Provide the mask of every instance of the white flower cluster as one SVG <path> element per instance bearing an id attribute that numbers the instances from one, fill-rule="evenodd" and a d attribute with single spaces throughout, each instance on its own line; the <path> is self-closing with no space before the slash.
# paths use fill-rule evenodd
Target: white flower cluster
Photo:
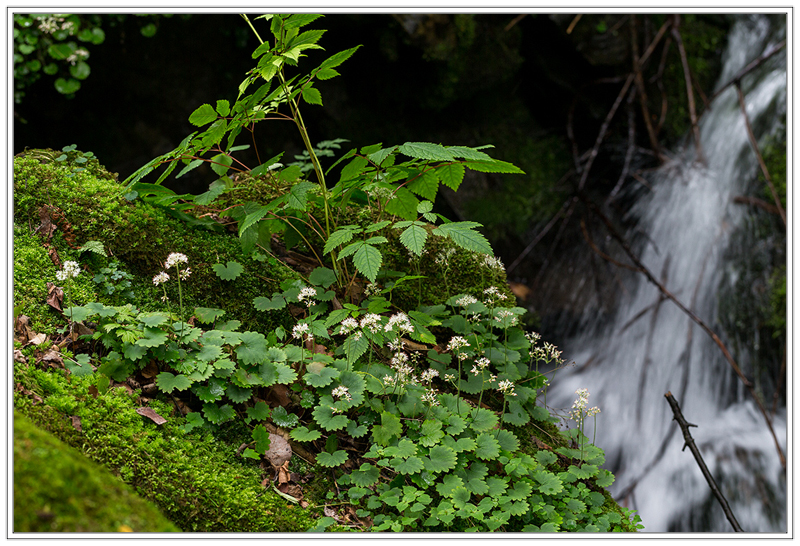
<path id="1" fill-rule="evenodd" d="M 474 374 L 473 375 L 477 376 L 483 373 L 484 370 L 489 366 L 490 362 L 488 358 L 484 357 L 478 359 L 470 372 Z"/>
<path id="2" fill-rule="evenodd" d="M 153 277 L 153 282 L 156 286 L 163 283 L 168 281 L 170 277 L 169 276 L 168 274 L 164 272 L 160 272 L 160 273 Z"/>
<path id="3" fill-rule="evenodd" d="M 483 255 L 483 259 L 482 261 L 483 265 L 492 269 L 497 269 L 501 271 L 505 271 L 505 267 L 500 259 L 489 255 Z"/>
<path id="4" fill-rule="evenodd" d="M 316 289 L 309 287 L 305 287 L 301 289 L 298 299 L 301 303 L 305 301 L 307 307 L 310 307 L 316 304 L 316 302 L 313 298 L 317 296 L 317 292 Z"/>
<path id="5" fill-rule="evenodd" d="M 467 354 L 460 351 L 460 349 L 471 346 L 466 339 L 460 336 L 453 336 L 448 344 L 447 349 L 449 351 L 455 351 L 457 358 L 461 361 L 465 360 L 468 356 Z"/>
<path id="6" fill-rule="evenodd" d="M 63 265 L 63 269 L 57 272 L 56 273 L 56 277 L 59 281 L 63 281 L 69 278 L 73 278 L 78 276 L 81 271 L 79 266 L 77 262 L 73 261 L 65 261 Z"/>
<path id="7" fill-rule="evenodd" d="M 502 393 L 509 396 L 516 396 L 516 393 L 514 391 L 514 383 L 509 380 L 500 381 L 497 388 Z"/>
<path id="8" fill-rule="evenodd" d="M 350 395 L 348 387 L 344 386 L 345 385 L 340 385 L 332 390 L 331 393 L 334 398 L 343 398 L 348 401 L 352 401 L 352 396 Z"/>
<path id="9" fill-rule="evenodd" d="M 66 61 L 70 62 L 71 65 L 75 65 L 79 61 L 83 60 L 89 56 L 89 54 L 87 50 L 81 48 L 76 50 L 66 58 Z"/>
<path id="10" fill-rule="evenodd" d="M 576 421 L 580 421 L 584 415 L 588 417 L 593 416 L 600 412 L 598 407 L 587 408 L 588 402 L 589 392 L 587 388 L 582 388 L 575 391 L 579 398 L 573 403 L 572 410 L 570 413 L 571 418 Z"/>
<path id="11" fill-rule="evenodd" d="M 373 333 L 378 333 L 381 329 L 381 316 L 373 313 L 368 313 L 361 319 L 360 323 L 360 327 L 364 330 L 368 330 Z"/>
<path id="12" fill-rule="evenodd" d="M 395 330 L 396 327 L 398 335 L 406 333 L 410 333 L 414 331 L 414 328 L 406 314 L 401 312 L 399 312 L 390 317 L 388 322 L 384 328 L 384 332 L 390 332 Z"/>
<path id="13" fill-rule="evenodd" d="M 188 262 L 188 258 L 184 254 L 180 253 L 170 253 L 165 263 L 165 269 L 168 269 L 179 264 Z"/>
<path id="14" fill-rule="evenodd" d="M 455 248 L 449 248 L 442 251 L 438 254 L 434 260 L 435 264 L 447 267 L 449 264 L 450 259 L 455 253 Z"/>
<path id="15" fill-rule="evenodd" d="M 545 342 L 542 347 L 531 347 L 529 350 L 530 357 L 539 360 L 543 360 L 547 362 L 555 362 L 558 364 L 564 362 L 561 357 L 562 351 L 558 350 L 556 346 L 550 343 Z"/>
<path id="16" fill-rule="evenodd" d="M 298 339 L 302 340 L 305 334 L 309 341 L 313 341 L 313 335 L 310 330 L 310 327 L 308 323 L 299 323 L 293 327 L 292 331 L 292 335 L 294 339 Z"/>
<path id="17" fill-rule="evenodd" d="M 458 298 L 455 302 L 456 305 L 462 307 L 466 307 L 479 301 L 476 298 L 470 295 L 465 295 L 460 298 Z"/>
<path id="18" fill-rule="evenodd" d="M 515 325 L 518 321 L 518 317 L 512 312 L 506 309 L 500 309 L 496 314 L 494 320 L 503 328 L 507 328 Z"/>
<path id="19" fill-rule="evenodd" d="M 355 329 L 359 327 L 359 323 L 353 317 L 348 317 L 342 321 L 339 328 L 339 334 L 343 335 L 347 335 L 354 331 Z"/>

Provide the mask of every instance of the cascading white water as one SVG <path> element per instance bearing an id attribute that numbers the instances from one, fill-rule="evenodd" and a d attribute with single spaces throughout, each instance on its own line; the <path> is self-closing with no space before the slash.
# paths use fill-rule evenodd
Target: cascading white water
<path id="1" fill-rule="evenodd" d="M 786 477 L 764 418 L 714 342 L 671 301 L 660 301 L 660 291 L 641 275 L 632 276 L 619 297 L 614 320 L 562 344 L 565 356 L 577 365 L 557 373 L 546 402 L 553 407 L 569 408 L 579 387 L 590 389 L 590 404 L 602 409 L 596 420 L 596 444 L 607 452 L 607 465 L 618 476 L 610 491 L 620 503 L 638 510 L 647 532 L 733 531 L 688 449 L 682 452 L 683 438 L 664 396 L 670 390 L 678 401 L 687 420 L 699 427 L 690 429 L 707 464 L 745 532 L 786 532 Z M 730 282 L 729 265 L 722 260 L 731 234 L 742 222 L 747 210 L 733 202 L 734 196 L 746 194 L 753 181 L 756 159 L 750 144 L 735 90 L 732 86 L 716 99 L 701 121 L 701 139 L 705 163 L 698 162 L 691 142 L 651 178 L 653 193 L 640 199 L 631 214 L 637 219 L 637 233 L 645 232 L 649 240 L 638 249 L 641 261 L 679 299 L 715 330 L 720 331 L 717 302 L 721 283 Z M 765 118 L 786 107 L 785 57 L 783 53 L 741 81 L 752 126 L 769 128 L 775 124 Z M 740 17 L 731 32 L 719 86 L 774 44 L 776 34 L 764 16 Z M 786 408 L 776 414 L 772 423 L 785 454 L 786 450 Z M 591 420 L 585 432 L 591 439 L 594 429 Z"/>

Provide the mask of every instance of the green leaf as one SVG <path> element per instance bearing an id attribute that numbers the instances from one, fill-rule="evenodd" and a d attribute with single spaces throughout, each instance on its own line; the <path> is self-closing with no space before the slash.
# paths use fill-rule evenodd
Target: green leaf
<path id="1" fill-rule="evenodd" d="M 402 153 L 413 158 L 439 161 L 453 161 L 455 158 L 444 146 L 437 144 L 421 142 L 406 142 L 397 149 Z"/>
<path id="2" fill-rule="evenodd" d="M 418 177 L 408 184 L 407 188 L 412 192 L 419 196 L 431 201 L 435 200 L 439 185 L 439 180 L 434 171 L 426 171 L 419 174 Z"/>
<path id="3" fill-rule="evenodd" d="M 533 478 L 539 483 L 538 490 L 542 493 L 548 495 L 554 495 L 561 492 L 563 489 L 563 484 L 559 477 L 552 473 L 545 470 L 540 469 L 533 472 Z"/>
<path id="4" fill-rule="evenodd" d="M 216 111 L 219 115 L 224 117 L 230 115 L 230 104 L 228 100 L 217 100 L 216 105 Z"/>
<path id="5" fill-rule="evenodd" d="M 397 445 L 389 447 L 384 450 L 384 455 L 392 457 L 397 457 L 405 459 L 416 454 L 417 448 L 413 441 L 404 438 L 399 441 Z"/>
<path id="6" fill-rule="evenodd" d="M 333 69 L 323 69 L 318 71 L 315 75 L 316 78 L 320 80 L 327 80 L 340 75 L 340 73 Z"/>
<path id="7" fill-rule="evenodd" d="M 517 451 L 519 447 L 520 443 L 516 436 L 511 432 L 507 430 L 502 429 L 497 431 L 496 438 L 498 441 L 502 450 L 513 452 Z"/>
<path id="8" fill-rule="evenodd" d="M 80 354 L 75 356 L 75 360 L 67 358 L 64 359 L 64 365 L 70 372 L 73 376 L 79 377 L 92 374 L 93 371 L 90 360 L 90 356 L 86 354 Z"/>
<path id="9" fill-rule="evenodd" d="M 455 488 L 452 492 L 451 497 L 453 501 L 454 506 L 459 510 L 463 510 L 471 497 L 471 492 L 466 488 L 462 486 Z"/>
<path id="10" fill-rule="evenodd" d="M 174 374 L 167 372 L 161 372 L 156 377 L 156 383 L 160 390 L 166 393 L 170 393 L 174 390 L 182 391 L 188 389 L 192 383 L 189 378 L 181 374 L 176 376 Z"/>
<path id="11" fill-rule="evenodd" d="M 321 427 L 327 431 L 332 431 L 341 429 L 345 427 L 349 420 L 346 415 L 336 415 L 332 406 L 333 401 L 330 396 L 323 396 L 319 404 L 312 413 L 316 421 Z M 324 398 L 326 403 L 322 403 Z"/>
<path id="12" fill-rule="evenodd" d="M 354 234 L 362 230 L 356 226 L 344 226 L 331 234 L 326 243 L 323 250 L 323 254 L 328 254 L 334 249 L 352 240 Z"/>
<path id="13" fill-rule="evenodd" d="M 477 161 L 468 161 L 464 164 L 469 168 L 476 171 L 488 173 L 524 174 L 526 174 L 522 170 L 510 163 L 498 160 L 493 160 L 489 161 L 483 160 Z"/>
<path id="14" fill-rule="evenodd" d="M 252 431 L 251 436 L 255 441 L 255 448 L 256 452 L 262 454 L 269 450 L 270 446 L 270 442 L 269 433 L 264 425 L 256 425 Z"/>
<path id="15" fill-rule="evenodd" d="M 317 372 L 313 372 L 310 364 L 304 376 L 305 383 L 316 388 L 320 388 L 326 386 L 339 376 L 340 372 L 334 368 L 328 367 L 323 367 Z"/>
<path id="16" fill-rule="evenodd" d="M 373 439 L 380 445 L 386 446 L 393 437 L 402 435 L 402 425 L 399 417 L 387 412 L 381 412 L 381 424 L 373 424 L 372 433 Z"/>
<path id="17" fill-rule="evenodd" d="M 412 474 L 416 474 L 424 468 L 424 464 L 422 459 L 416 456 L 412 456 L 405 460 L 397 458 L 391 460 L 391 463 L 395 471 L 401 474 L 407 475 Z"/>
<path id="18" fill-rule="evenodd" d="M 493 412 L 484 408 L 476 408 L 472 423 L 470 424 L 470 428 L 476 432 L 483 432 L 494 428 L 498 422 L 498 416 Z"/>
<path id="19" fill-rule="evenodd" d="M 283 309 L 286 305 L 286 300 L 280 294 L 276 294 L 271 299 L 263 296 L 256 297 L 253 301 L 255 308 L 260 311 Z"/>
<path id="20" fill-rule="evenodd" d="M 433 473 L 437 473 L 449 471 L 455 468 L 457 460 L 456 452 L 452 448 L 442 445 L 438 445 L 431 448 L 427 457 L 424 458 L 424 469 Z"/>
<path id="21" fill-rule="evenodd" d="M 380 476 L 380 470 L 376 467 L 368 463 L 363 463 L 358 470 L 354 471 L 350 474 L 351 478 L 351 482 L 355 485 L 363 487 L 368 487 L 376 483 Z"/>
<path id="22" fill-rule="evenodd" d="M 375 247 L 368 244 L 363 244 L 355 253 L 353 257 L 353 262 L 357 270 L 365 276 L 369 280 L 374 283 L 382 261 L 382 253 Z"/>
<path id="23" fill-rule="evenodd" d="M 340 65 L 352 56 L 361 45 L 359 45 L 354 47 L 337 53 L 333 55 L 327 59 L 321 64 L 319 68 L 320 70 L 325 69 L 334 68 Z"/>
<path id="24" fill-rule="evenodd" d="M 296 414 L 288 413 L 284 407 L 280 406 L 272 410 L 271 417 L 272 420 L 277 426 L 285 428 L 292 428 L 298 425 L 299 418 Z"/>
<path id="25" fill-rule="evenodd" d="M 144 336 L 136 340 L 135 344 L 138 345 L 148 347 L 156 347 L 166 343 L 168 339 L 167 333 L 159 329 L 147 327 L 144 330 Z"/>
<path id="26" fill-rule="evenodd" d="M 614 482 L 615 478 L 612 472 L 604 469 L 601 469 L 597 478 L 596 479 L 596 483 L 599 487 L 606 488 L 610 487 L 613 482 Z"/>
<path id="27" fill-rule="evenodd" d="M 401 243 L 411 252 L 421 257 L 428 234 L 426 229 L 416 224 L 412 224 L 401 233 L 400 238 Z"/>
<path id="28" fill-rule="evenodd" d="M 213 308 L 197 307 L 195 310 L 194 316 L 201 322 L 205 324 L 209 324 L 214 322 L 223 316 L 226 312 L 225 310 Z"/>
<path id="29" fill-rule="evenodd" d="M 89 65 L 83 61 L 78 61 L 74 66 L 70 66 L 70 69 L 69 69 L 71 76 L 79 80 L 84 80 L 89 76 L 91 71 Z"/>
<path id="30" fill-rule="evenodd" d="M 508 405 L 508 411 L 502 415 L 503 422 L 509 423 L 515 426 L 520 426 L 524 425 L 530 421 L 530 415 L 518 402 L 511 400 Z"/>
<path id="31" fill-rule="evenodd" d="M 448 151 L 452 153 L 455 158 L 461 158 L 469 160 L 478 160 L 495 161 L 490 156 L 476 149 L 462 146 L 447 146 Z"/>
<path id="32" fill-rule="evenodd" d="M 295 28 L 299 28 L 306 25 L 324 16 L 320 14 L 301 13 L 303 14 L 293 14 L 285 21 L 284 26 L 284 30 L 289 30 Z"/>
<path id="33" fill-rule="evenodd" d="M 243 344 L 236 348 L 237 356 L 240 362 L 246 365 L 258 364 L 267 359 L 267 347 L 266 338 L 263 334 L 255 332 L 245 332 L 239 335 Z"/>
<path id="34" fill-rule="evenodd" d="M 316 462 L 321 465 L 330 468 L 337 467 L 343 464 L 348 458 L 346 451 L 342 450 L 338 450 L 333 453 L 322 452 L 317 455 Z"/>
<path id="35" fill-rule="evenodd" d="M 543 450 L 539 450 L 534 455 L 535 458 L 542 466 L 546 467 L 553 463 L 557 460 L 557 456 L 554 452 Z"/>
<path id="36" fill-rule="evenodd" d="M 481 433 L 476 439 L 476 443 L 475 456 L 483 460 L 496 459 L 500 453 L 500 444 L 491 433 Z"/>
<path id="37" fill-rule="evenodd" d="M 318 430 L 311 430 L 304 426 L 299 426 L 301 427 L 294 428 L 290 433 L 291 438 L 297 441 L 304 442 L 308 442 L 316 440 L 321 437 L 321 432 Z"/>
<path id="38" fill-rule="evenodd" d="M 596 475 L 598 471 L 597 466 L 586 464 L 584 464 L 579 467 L 573 465 L 569 465 L 568 472 L 572 474 L 579 479 L 587 479 L 592 477 Z"/>
<path id="39" fill-rule="evenodd" d="M 217 113 L 210 104 L 203 104 L 192 113 L 189 118 L 189 122 L 194 125 L 200 127 L 209 123 L 217 119 Z"/>
<path id="40" fill-rule="evenodd" d="M 336 275 L 334 271 L 326 267 L 321 266 L 314 269 L 308 277 L 310 283 L 315 286 L 320 286 L 327 289 L 332 284 L 336 281 Z"/>
<path id="41" fill-rule="evenodd" d="M 241 238 L 242 234 L 251 226 L 262 219 L 271 209 L 267 206 L 263 206 L 248 214 L 246 216 L 243 221 L 240 222 L 238 233 Z"/>
<path id="42" fill-rule="evenodd" d="M 166 322 L 169 318 L 166 314 L 154 312 L 148 312 L 146 313 L 142 313 L 137 316 L 137 319 L 147 327 L 153 328 L 158 326 Z"/>
<path id="43" fill-rule="evenodd" d="M 223 280 L 230 281 L 235 279 L 243 272 L 244 268 L 240 263 L 233 261 L 228 261 L 226 267 L 221 264 L 213 264 L 212 269 L 216 274 L 216 275 Z"/>
<path id="44" fill-rule="evenodd" d="M 301 210 L 306 210 L 308 198 L 307 195 L 308 191 L 318 186 L 316 184 L 306 181 L 301 181 L 293 186 L 287 196 L 287 203 L 290 208 Z M 284 172 L 289 170 L 287 167 Z"/>
<path id="45" fill-rule="evenodd" d="M 220 358 L 223 354 L 222 348 L 220 346 L 211 344 L 207 344 L 202 347 L 200 351 L 196 354 L 196 358 L 200 361 L 205 362 L 209 362 L 214 361 Z"/>
<path id="46" fill-rule="evenodd" d="M 444 185 L 456 192 L 463 181 L 465 173 L 465 167 L 460 163 L 450 163 L 448 164 L 443 164 L 436 168 L 436 174 Z"/>
<path id="47" fill-rule="evenodd" d="M 94 253 L 99 254 L 103 256 L 107 256 L 103 243 L 99 241 L 92 240 L 85 243 L 79 248 L 79 251 L 90 251 Z"/>
<path id="48" fill-rule="evenodd" d="M 462 222 L 452 222 L 447 224 L 443 224 L 434 229 L 433 233 L 440 236 L 448 237 L 461 247 L 469 251 L 491 255 L 493 255 L 493 251 L 487 239 L 481 234 L 473 229 L 476 227 L 482 227 L 480 223 L 468 221 Z"/>
<path id="49" fill-rule="evenodd" d="M 395 151 L 399 147 L 395 145 L 388 148 L 382 149 L 375 152 L 371 153 L 367 156 L 369 160 L 379 166 L 383 163 L 384 160 Z"/>
<path id="50" fill-rule="evenodd" d="M 354 438 L 359 438 L 365 435 L 368 431 L 368 427 L 365 425 L 359 425 L 354 421 L 350 421 L 347 426 L 347 434 Z"/>
<path id="51" fill-rule="evenodd" d="M 64 315 L 74 322 L 81 322 L 93 313 L 86 307 L 76 306 L 64 308 Z"/>
<path id="52" fill-rule="evenodd" d="M 246 410 L 247 416 L 246 421 L 249 422 L 253 420 L 259 421 L 263 421 L 268 419 L 270 415 L 270 409 L 268 405 L 263 401 L 259 401 L 252 407 L 248 407 Z"/>
<path id="53" fill-rule="evenodd" d="M 451 436 L 445 436 L 443 439 L 442 444 L 454 450 L 455 452 L 472 451 L 476 448 L 476 441 L 472 438 L 467 438 L 467 437 L 456 440 Z"/>
<path id="54" fill-rule="evenodd" d="M 210 166 L 213 171 L 219 176 L 224 176 L 227 172 L 232 164 L 233 159 L 230 155 L 224 154 L 217 154 L 211 158 Z"/>
<path id="55" fill-rule="evenodd" d="M 240 403 L 244 402 L 252 397 L 252 388 L 244 388 L 230 383 L 226 389 L 225 393 L 228 398 L 232 401 L 236 403 Z"/>
<path id="56" fill-rule="evenodd" d="M 302 88 L 302 96 L 304 101 L 310 104 L 322 105 L 321 94 L 319 90 L 311 86 L 306 86 Z"/>
<path id="57" fill-rule="evenodd" d="M 67 95 L 72 94 L 76 92 L 80 89 L 81 85 L 79 81 L 75 79 L 71 78 L 67 79 L 63 78 L 58 78 L 54 84 L 56 89 L 59 93 Z"/>
<path id="58" fill-rule="evenodd" d="M 387 204 L 385 210 L 389 213 L 400 217 L 406 220 L 415 220 L 417 217 L 417 208 L 420 201 L 414 194 L 405 188 L 397 188 L 393 198 Z"/>

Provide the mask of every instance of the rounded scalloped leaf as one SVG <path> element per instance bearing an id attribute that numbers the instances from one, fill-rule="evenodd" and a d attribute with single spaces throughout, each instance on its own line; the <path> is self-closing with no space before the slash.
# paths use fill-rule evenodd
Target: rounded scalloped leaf
<path id="1" fill-rule="evenodd" d="M 160 390 L 166 393 L 170 393 L 174 390 L 184 391 L 192 385 L 192 381 L 187 377 L 181 374 L 177 375 L 167 372 L 161 372 L 156 377 L 156 383 Z"/>
<path id="2" fill-rule="evenodd" d="M 228 261 L 226 266 L 219 264 L 215 264 L 211 267 L 218 277 L 223 280 L 230 281 L 236 279 L 243 272 L 244 268 L 240 263 L 233 261 Z"/>
<path id="3" fill-rule="evenodd" d="M 310 430 L 304 426 L 293 429 L 290 433 L 291 438 L 297 441 L 304 442 L 313 441 L 321 437 L 321 432 L 318 430 Z"/>
<path id="4" fill-rule="evenodd" d="M 424 468 L 424 464 L 422 459 L 416 456 L 412 456 L 404 460 L 398 458 L 392 459 L 391 464 L 395 471 L 401 474 L 407 475 L 412 474 L 416 474 Z"/>
<path id="5" fill-rule="evenodd" d="M 491 433 L 481 433 L 476 439 L 476 448 L 474 452 L 476 457 L 485 460 L 496 459 L 500 453 L 500 444 Z"/>
<path id="6" fill-rule="evenodd" d="M 347 453 L 343 450 L 338 450 L 332 453 L 323 452 L 317 455 L 316 462 L 321 465 L 330 468 L 337 467 L 344 463 L 348 458 Z"/>
<path id="7" fill-rule="evenodd" d="M 438 444 L 430 449 L 428 457 L 425 458 L 425 470 L 433 473 L 437 473 L 451 470 L 456 467 L 457 457 L 456 453 L 452 448 Z"/>
<path id="8" fill-rule="evenodd" d="M 333 380 L 339 376 L 340 372 L 334 368 L 323 366 L 318 369 L 314 369 L 310 364 L 303 378 L 308 385 L 317 388 L 324 387 L 330 384 Z"/>
<path id="9" fill-rule="evenodd" d="M 476 432 L 483 432 L 492 429 L 497 425 L 499 420 L 496 414 L 489 410 L 482 408 L 477 408 L 476 412 L 470 425 L 470 428 Z"/>

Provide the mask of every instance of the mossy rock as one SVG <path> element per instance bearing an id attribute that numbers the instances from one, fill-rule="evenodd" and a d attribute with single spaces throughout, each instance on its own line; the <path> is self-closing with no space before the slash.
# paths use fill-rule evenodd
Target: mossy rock
<path id="1" fill-rule="evenodd" d="M 151 400 L 150 407 L 168 420 L 160 426 L 136 413 L 136 398 L 120 387 L 94 397 L 89 391 L 98 376 L 73 377 L 60 370 L 45 370 L 17 363 L 14 381 L 23 385 L 44 400 L 38 403 L 20 393 L 15 394 L 16 410 L 72 448 L 76 448 L 87 457 L 111 470 L 140 495 L 159 507 L 162 513 L 186 532 L 302 532 L 312 526 L 318 514 L 311 510 L 305 510 L 261 486 L 264 475 L 258 464 L 236 456 L 236 446 L 223 439 L 225 429 L 204 428 L 185 432 L 186 419 L 181 415 L 172 416 L 170 404 Z M 23 494 L 26 487 L 39 487 L 25 483 L 15 484 L 15 490 Z M 80 419 L 81 432 L 73 426 L 71 417 Z M 142 530 L 131 523 L 124 523 L 137 531 Z"/>
<path id="2" fill-rule="evenodd" d="M 164 517 L 152 503 L 143 499 L 117 477 L 101 466 L 84 457 L 80 452 L 65 444 L 49 433 L 35 426 L 26 416 L 14 411 L 14 512 L 13 531 L 18 533 L 37 532 L 176 532 L 181 530 Z"/>
<path id="3" fill-rule="evenodd" d="M 174 251 L 187 255 L 192 277 L 181 284 L 184 309 L 190 314 L 195 307 L 221 308 L 226 310 L 225 320 L 238 319 L 250 330 L 269 331 L 280 325 L 288 324 L 289 314 L 277 312 L 267 313 L 256 311 L 252 298 L 279 290 L 280 281 L 296 276 L 289 268 L 263 255 L 245 255 L 237 238 L 229 233 L 192 228 L 163 209 L 138 200 L 129 201 L 123 197 L 123 186 L 108 176 L 97 176 L 89 171 L 76 172 L 70 163 L 56 163 L 34 150 L 14 159 L 15 306 L 21 313 L 42 318 L 45 323 L 33 324 L 48 334 L 61 322 L 56 315 L 43 313 L 47 280 L 55 281 L 56 267 L 50 259 L 40 234 L 33 234 L 40 223 L 39 210 L 46 205 L 57 207 L 63 217 L 50 242 L 62 261 L 77 260 L 87 273 L 75 279 L 70 297 L 76 306 L 96 300 L 110 305 L 126 303 L 104 297 L 91 278 L 116 257 L 133 276 L 135 299 L 130 302 L 144 310 L 166 310 L 168 306 L 161 302 L 164 286 L 173 311 L 179 306 L 179 296 L 177 282 L 154 286 L 151 279 L 162 270 L 166 257 Z M 244 272 L 234 280 L 223 280 L 213 271 L 213 265 L 237 262 L 244 266 Z M 88 241 L 101 241 L 108 256 L 75 249 Z"/>

